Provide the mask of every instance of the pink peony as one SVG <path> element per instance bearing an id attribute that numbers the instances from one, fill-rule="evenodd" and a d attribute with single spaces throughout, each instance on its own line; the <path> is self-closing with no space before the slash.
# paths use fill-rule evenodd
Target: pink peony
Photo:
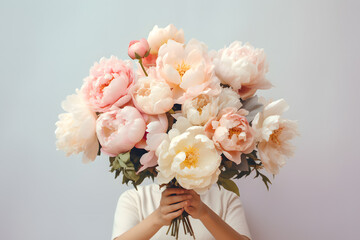
<path id="1" fill-rule="evenodd" d="M 145 132 L 146 124 L 140 112 L 136 108 L 129 106 L 125 106 L 124 108 L 112 110 L 108 112 L 101 114 L 98 119 L 96 125 L 96 130 L 99 141 L 102 147 L 101 151 L 110 156 L 115 156 L 121 153 L 124 153 L 132 149 L 143 137 Z"/>
<path id="2" fill-rule="evenodd" d="M 148 151 L 148 153 L 146 153 L 140 158 L 140 162 L 143 166 L 137 171 L 140 172 L 149 167 L 157 166 L 157 158 L 155 152 L 158 147 L 163 140 L 167 138 L 168 120 L 166 114 L 154 115 L 147 115 L 145 114 L 143 115 L 146 120 L 147 125 L 146 129 L 146 133 L 144 136 L 143 140 L 136 145 L 137 148 L 142 148 Z"/>
<path id="3" fill-rule="evenodd" d="M 234 41 L 229 47 L 219 50 L 217 54 L 215 54 L 213 61 L 215 65 L 215 70 L 216 74 L 223 84 L 229 85 L 239 93 L 242 99 L 246 99 L 254 95 L 257 89 L 268 89 L 273 85 L 266 79 L 265 75 L 268 71 L 268 65 L 266 61 L 266 56 L 263 49 L 256 49 L 248 43 L 244 45 L 238 41 Z"/>
<path id="4" fill-rule="evenodd" d="M 143 38 L 139 40 L 134 40 L 130 42 L 128 49 L 128 54 L 130 58 L 134 59 L 143 58 L 148 53 L 149 49 L 149 45 L 146 39 Z"/>
<path id="5" fill-rule="evenodd" d="M 84 83 L 82 89 L 81 89 L 85 96 L 85 97 L 93 111 L 98 112 L 107 112 L 113 105 L 118 107 L 122 106 L 132 99 L 128 92 L 130 87 L 134 84 L 134 75 L 130 61 L 122 61 L 113 56 L 109 59 L 101 58 L 99 63 L 96 62 L 90 70 L 90 75 L 84 79 Z"/>
<path id="6" fill-rule="evenodd" d="M 237 164 L 241 164 L 241 154 L 243 153 L 247 154 L 253 151 L 255 147 L 255 134 L 254 130 L 250 127 L 248 122 L 245 116 L 249 113 L 244 109 L 240 109 L 238 112 L 236 108 L 225 108 L 220 112 L 216 118 L 211 119 L 206 123 L 205 127 L 206 135 L 214 141 L 215 145 L 228 159 L 233 161 Z"/>

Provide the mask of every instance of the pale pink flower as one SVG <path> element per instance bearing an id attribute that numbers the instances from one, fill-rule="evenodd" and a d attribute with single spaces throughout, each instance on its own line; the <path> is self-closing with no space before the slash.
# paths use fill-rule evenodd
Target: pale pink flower
<path id="1" fill-rule="evenodd" d="M 213 57 L 213 61 L 215 65 L 215 70 L 216 74 L 223 84 L 229 85 L 239 93 L 242 99 L 246 99 L 254 95 L 257 89 L 268 89 L 273 85 L 266 79 L 265 75 L 268 71 L 268 64 L 266 61 L 266 56 L 263 50 L 255 48 L 248 43 L 244 45 L 238 41 L 234 41 L 230 46 L 220 50 Z"/>
<path id="2" fill-rule="evenodd" d="M 137 108 L 143 112 L 152 115 L 161 114 L 166 112 L 170 110 L 174 105 L 174 101 L 172 96 L 172 92 L 168 84 L 156 74 L 155 69 L 151 69 L 147 72 L 150 75 L 139 78 L 136 83 L 131 89 L 130 91 L 133 98 L 133 101 Z"/>
<path id="3" fill-rule="evenodd" d="M 146 55 L 149 50 L 149 45 L 146 39 L 143 38 L 139 40 L 134 40 L 130 42 L 128 49 L 128 53 L 129 57 L 133 59 L 142 58 Z M 138 56 L 138 57 L 136 56 L 137 54 Z"/>
<path id="4" fill-rule="evenodd" d="M 109 110 L 112 106 L 121 107 L 132 99 L 128 92 L 134 81 L 134 75 L 130 61 L 122 61 L 113 56 L 109 59 L 101 58 L 98 64 L 97 61 L 90 70 L 89 76 L 85 78 L 83 86 L 81 90 L 92 109 L 96 112 L 104 112 Z"/>
<path id="5" fill-rule="evenodd" d="M 170 40 L 166 44 L 162 45 L 159 51 L 156 65 L 158 71 L 172 89 L 175 103 L 182 104 L 184 103 L 186 99 L 193 98 L 203 93 L 213 95 L 220 93 L 220 83 L 213 73 L 213 66 L 207 54 L 206 46 L 196 40 L 191 40 L 186 45 Z"/>
<path id="6" fill-rule="evenodd" d="M 294 153 L 295 148 L 289 141 L 299 134 L 297 130 L 297 122 L 292 120 L 284 119 L 280 116 L 290 108 L 283 98 L 269 103 L 263 102 L 264 106 L 263 111 L 258 113 L 253 120 L 252 125 L 257 134 L 258 147 L 260 158 L 266 170 L 274 175 L 278 174 L 279 170 L 286 162 L 286 157 L 291 157 Z"/>
<path id="7" fill-rule="evenodd" d="M 162 45 L 167 43 L 170 39 L 180 43 L 184 43 L 184 33 L 182 29 L 178 30 L 173 24 L 169 24 L 168 26 L 164 28 L 159 28 L 156 24 L 150 33 L 149 32 L 148 39 L 147 38 L 150 48 L 150 54 L 157 54 L 159 49 Z"/>
<path id="8" fill-rule="evenodd" d="M 216 147 L 230 160 L 237 164 L 241 164 L 241 154 L 243 153 L 247 154 L 253 151 L 255 147 L 255 134 L 254 130 L 250 127 L 248 122 L 245 116 L 249 113 L 243 109 L 238 110 L 235 108 L 226 108 L 221 111 L 217 117 L 210 120 L 206 123 L 205 127 L 206 135 L 214 141 Z"/>
<path id="9" fill-rule="evenodd" d="M 112 110 L 104 113 L 100 115 L 97 121 L 96 126 L 96 130 L 99 141 L 102 147 L 101 151 L 110 156 L 117 156 L 118 154 L 127 152 L 133 148 L 143 137 L 145 133 L 146 125 L 142 115 L 136 108 L 129 106 L 125 106 L 124 108 Z"/>
<path id="10" fill-rule="evenodd" d="M 137 171 L 140 172 L 144 170 L 149 167 L 157 166 L 157 157 L 155 154 L 156 149 L 157 149 L 161 142 L 167 138 L 168 120 L 166 114 L 154 115 L 146 115 L 145 113 L 144 117 L 147 125 L 146 129 L 146 133 L 143 139 L 135 146 L 138 148 L 142 148 L 149 151 L 140 157 L 140 162 L 143 166 Z"/>
<path id="11" fill-rule="evenodd" d="M 66 100 L 62 102 L 61 107 L 68 113 L 63 113 L 59 115 L 59 119 L 56 123 L 57 128 L 55 132 L 57 140 L 56 143 L 57 149 L 65 151 L 67 156 L 83 152 L 83 162 L 87 162 L 94 161 L 97 155 L 99 147 L 95 129 L 96 125 L 96 115 L 89 107 L 80 91 L 76 90 L 76 94 L 67 96 Z"/>

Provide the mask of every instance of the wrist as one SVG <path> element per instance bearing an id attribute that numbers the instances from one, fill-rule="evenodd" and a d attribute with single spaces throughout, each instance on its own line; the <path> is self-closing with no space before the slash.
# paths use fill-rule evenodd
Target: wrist
<path id="1" fill-rule="evenodd" d="M 205 204 L 203 206 L 203 210 L 201 215 L 200 216 L 199 220 L 202 222 L 209 218 L 211 209 Z"/>
<path id="2" fill-rule="evenodd" d="M 157 209 L 150 215 L 151 219 L 150 219 L 153 226 L 153 227 L 157 228 L 161 229 L 160 228 L 164 226 L 163 222 L 161 218 L 160 210 L 158 209 Z"/>

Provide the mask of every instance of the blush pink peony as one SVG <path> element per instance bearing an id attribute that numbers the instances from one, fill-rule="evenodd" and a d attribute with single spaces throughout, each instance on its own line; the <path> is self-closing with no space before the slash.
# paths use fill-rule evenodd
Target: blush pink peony
<path id="1" fill-rule="evenodd" d="M 156 68 L 163 78 L 169 84 L 172 89 L 175 103 L 182 104 L 188 99 L 196 97 L 202 93 L 215 94 L 220 94 L 220 83 L 213 73 L 213 66 L 207 54 L 206 45 L 194 39 L 189 41 L 186 45 L 170 40 L 160 48 L 156 64 Z"/>
<path id="2" fill-rule="evenodd" d="M 98 119 L 96 125 L 96 130 L 99 141 L 101 146 L 102 146 L 101 151 L 110 156 L 115 156 L 121 153 L 124 153 L 132 149 L 143 137 L 145 133 L 146 125 L 143 117 L 139 111 L 135 108 L 130 106 L 125 106 L 124 108 L 111 110 L 111 111 L 101 114 Z"/>
<path id="3" fill-rule="evenodd" d="M 219 112 L 217 117 L 210 120 L 206 123 L 205 127 L 206 135 L 214 141 L 216 147 L 230 160 L 237 164 L 241 164 L 241 154 L 243 153 L 247 154 L 253 151 L 255 147 L 255 133 L 249 124 L 245 116 L 249 113 L 243 109 L 238 110 L 235 108 L 226 108 Z"/>
<path id="4" fill-rule="evenodd" d="M 220 50 L 213 57 L 213 61 L 215 65 L 215 70 L 216 74 L 223 84 L 229 85 L 239 93 L 242 99 L 246 99 L 254 95 L 258 89 L 268 89 L 273 85 L 266 79 L 265 75 L 268 71 L 268 65 L 266 61 L 266 56 L 263 49 L 256 49 L 248 43 L 244 45 L 238 41 L 234 41 L 230 46 Z"/>
<path id="5" fill-rule="evenodd" d="M 85 78 L 83 86 L 81 90 L 92 109 L 96 112 L 107 112 L 112 106 L 121 107 L 132 99 L 128 92 L 130 87 L 134 84 L 134 75 L 130 61 L 122 61 L 113 56 L 109 59 L 101 58 L 98 64 L 97 61 L 90 70 L 89 76 Z"/>
<path id="6" fill-rule="evenodd" d="M 266 102 L 264 99 L 260 99 L 264 105 L 264 109 L 256 115 L 252 123 L 257 134 L 257 142 L 259 140 L 258 149 L 261 160 L 266 170 L 275 175 L 279 173 L 279 169 L 286 163 L 286 158 L 293 156 L 295 147 L 289 141 L 299 134 L 297 130 L 297 122 L 292 120 L 284 119 L 280 116 L 290 108 L 283 98 L 278 100 Z"/>

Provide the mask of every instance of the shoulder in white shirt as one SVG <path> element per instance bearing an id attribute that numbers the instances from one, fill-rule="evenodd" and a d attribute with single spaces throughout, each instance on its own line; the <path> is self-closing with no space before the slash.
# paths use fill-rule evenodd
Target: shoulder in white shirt
<path id="1" fill-rule="evenodd" d="M 161 193 L 165 188 L 159 190 L 159 185 L 151 184 L 152 185 L 138 186 L 138 190 L 132 189 L 125 191 L 120 197 L 118 201 L 114 218 L 114 222 L 112 238 L 113 239 L 135 226 L 158 208 L 161 197 Z M 250 233 L 248 228 L 243 207 L 239 197 L 235 194 L 222 188 L 220 190 L 217 185 L 213 185 L 210 190 L 200 196 L 202 201 L 217 214 L 228 224 L 235 230 L 241 234 L 246 236 L 251 239 Z M 210 233 L 198 219 L 189 218 L 192 225 L 197 240 L 209 240 L 214 239 Z M 175 239 L 166 233 L 169 226 L 164 226 L 150 239 Z M 183 231 L 180 230 L 179 235 L 179 239 L 185 240 L 190 239 L 194 239 L 189 235 L 184 235 Z"/>

